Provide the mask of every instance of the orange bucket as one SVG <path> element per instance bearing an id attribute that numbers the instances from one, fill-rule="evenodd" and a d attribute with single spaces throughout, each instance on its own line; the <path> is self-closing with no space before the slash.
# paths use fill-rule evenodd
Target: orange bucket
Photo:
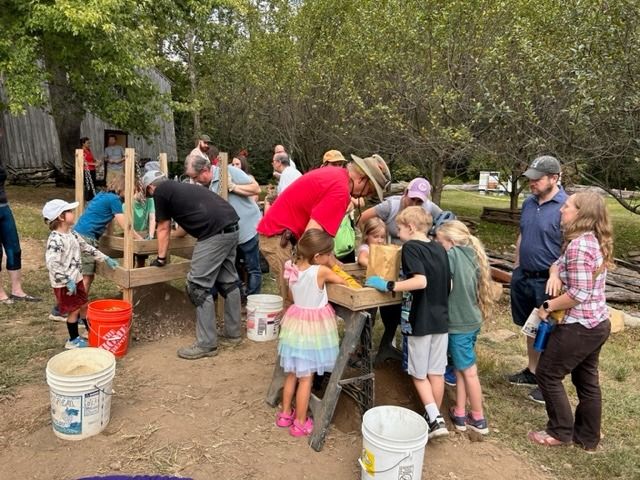
<path id="1" fill-rule="evenodd" d="M 93 347 L 101 348 L 109 351 L 119 358 L 125 355 L 128 349 L 129 337 L 132 314 L 132 306 L 129 302 L 122 300 L 109 299 L 107 300 L 97 300 L 89 303 L 88 307 L 87 316 L 89 324 L 89 345 Z"/>

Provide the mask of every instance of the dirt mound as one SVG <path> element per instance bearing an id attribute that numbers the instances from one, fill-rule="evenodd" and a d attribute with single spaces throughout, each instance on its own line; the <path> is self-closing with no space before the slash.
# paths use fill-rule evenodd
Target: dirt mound
<path id="1" fill-rule="evenodd" d="M 184 336 L 194 335 L 195 327 L 195 308 L 188 298 L 185 292 L 167 283 L 162 283 L 136 288 L 134 292 L 134 299 L 132 336 L 135 341 L 147 341 L 156 340 L 163 337 Z"/>

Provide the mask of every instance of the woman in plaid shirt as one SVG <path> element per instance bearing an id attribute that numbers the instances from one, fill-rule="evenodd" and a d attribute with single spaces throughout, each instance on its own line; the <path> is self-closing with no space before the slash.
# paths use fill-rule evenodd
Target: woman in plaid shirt
<path id="1" fill-rule="evenodd" d="M 549 419 L 545 431 L 529 432 L 529 440 L 547 446 L 556 446 L 574 443 L 589 452 L 595 451 L 600 440 L 601 412 L 601 395 L 598 372 L 599 353 L 610 332 L 610 324 L 605 295 L 605 288 L 607 269 L 613 266 L 613 251 L 612 228 L 604 199 L 596 192 L 582 192 L 571 196 L 561 209 L 561 220 L 564 236 L 564 242 L 561 256 L 549 269 L 550 276 L 546 289 L 552 299 L 544 302 L 538 309 L 540 318 L 545 320 L 552 311 L 565 310 L 564 317 L 551 334 L 546 348 L 537 367 L 536 376 L 545 401 Z M 574 416 L 562 380 L 570 373 L 578 395 L 578 403 Z"/>

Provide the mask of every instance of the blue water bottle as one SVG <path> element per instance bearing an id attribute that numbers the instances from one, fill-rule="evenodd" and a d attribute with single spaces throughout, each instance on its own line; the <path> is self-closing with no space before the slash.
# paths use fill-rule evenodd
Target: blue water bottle
<path id="1" fill-rule="evenodd" d="M 549 321 L 543 321 L 539 324 L 533 346 L 534 350 L 541 353 L 545 350 L 549 337 L 551 333 L 555 327 L 555 323 L 553 320 Z"/>

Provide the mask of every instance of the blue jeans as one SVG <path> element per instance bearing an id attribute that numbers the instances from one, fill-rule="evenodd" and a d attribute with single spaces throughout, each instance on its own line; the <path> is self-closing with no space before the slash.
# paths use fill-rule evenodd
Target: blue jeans
<path id="1" fill-rule="evenodd" d="M 259 241 L 258 240 L 259 236 L 256 234 L 253 238 L 246 242 L 238 245 L 237 253 L 240 258 L 244 260 L 244 264 L 248 275 L 248 280 L 246 290 L 247 295 L 257 294 L 260 293 L 262 275 L 260 263 Z"/>
<path id="2" fill-rule="evenodd" d="M 11 210 L 8 205 L 3 205 L 0 209 L 0 269 L 2 258 L 2 249 L 4 249 L 6 256 L 6 269 L 12 271 L 21 270 L 21 251 L 19 238 L 14 218 Z"/>

